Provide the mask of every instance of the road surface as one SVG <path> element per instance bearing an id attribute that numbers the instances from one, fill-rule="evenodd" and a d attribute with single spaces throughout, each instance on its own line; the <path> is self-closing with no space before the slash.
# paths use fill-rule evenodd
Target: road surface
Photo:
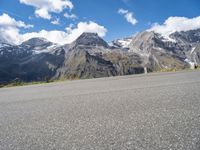
<path id="1" fill-rule="evenodd" d="M 20 87 L 4 88 L 0 89 L 0 150 L 70 150 L 74 149 L 88 150 L 92 149 L 103 150 L 128 150 L 200 150 L 200 71 L 187 71 L 189 72 L 166 73 L 117 77 L 85 80 L 81 80 Z"/>

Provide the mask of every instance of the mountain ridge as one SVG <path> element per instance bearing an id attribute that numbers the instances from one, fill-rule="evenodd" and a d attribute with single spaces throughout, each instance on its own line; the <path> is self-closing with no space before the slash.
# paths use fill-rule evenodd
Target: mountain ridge
<path id="1" fill-rule="evenodd" d="M 171 40 L 164 37 L 160 34 L 152 31 L 151 32 L 147 31 L 142 32 L 132 37 L 116 40 L 114 44 L 109 44 L 100 37 L 99 37 L 97 33 L 82 33 L 73 43 L 62 45 L 58 45 L 42 38 L 33 38 L 26 41 L 19 45 L 7 45 L 0 47 L 0 83 L 6 82 L 10 82 L 18 78 L 23 81 L 27 82 L 34 81 L 43 81 L 47 79 L 53 80 L 58 79 L 92 78 L 113 76 L 144 73 L 146 69 L 150 72 L 155 71 L 159 71 L 165 69 L 183 69 L 200 64 L 200 29 L 182 32 L 176 32 L 170 35 Z"/>

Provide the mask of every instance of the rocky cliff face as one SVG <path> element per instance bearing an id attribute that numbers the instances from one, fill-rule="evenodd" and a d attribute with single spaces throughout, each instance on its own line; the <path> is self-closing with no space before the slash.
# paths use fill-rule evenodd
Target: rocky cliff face
<path id="1" fill-rule="evenodd" d="M 65 60 L 63 63 L 62 67 L 59 68 L 54 78 L 88 78 L 107 77 L 112 76 L 130 74 L 137 73 L 141 73 L 143 72 L 143 68 L 144 67 L 135 65 L 135 67 L 131 66 L 126 66 L 127 70 L 122 71 L 120 70 L 123 70 L 122 63 L 124 66 L 126 62 L 121 61 L 120 58 L 116 57 L 116 54 L 121 56 L 121 50 L 119 49 L 113 49 L 102 39 L 96 34 L 92 33 L 84 33 L 75 41 L 69 46 L 67 46 L 67 50 L 65 54 Z M 136 71 L 130 71 L 132 70 L 130 69 L 134 70 Z"/>
<path id="2" fill-rule="evenodd" d="M 198 54 L 199 46 L 199 38 L 200 30 L 191 30 L 193 31 L 181 32 L 176 32 L 172 34 L 167 38 L 157 33 L 153 32 L 147 32 L 147 31 L 140 33 L 135 37 L 133 39 L 130 45 L 129 46 L 129 52 L 133 52 L 137 53 L 142 56 L 145 60 L 144 64 L 145 63 L 151 68 L 154 70 L 158 70 L 164 68 L 175 68 L 182 69 L 189 66 L 194 63 L 194 64 L 199 65 L 199 59 Z"/>
<path id="3" fill-rule="evenodd" d="M 158 71 L 164 69 L 174 69 L 172 68 L 180 69 L 189 68 L 191 64 L 200 64 L 200 30 L 192 30 L 194 31 L 178 32 L 172 34 L 167 38 L 157 33 L 145 31 L 131 38 L 126 38 L 125 39 L 113 41 L 111 45 L 106 42 L 95 33 L 84 33 L 73 42 L 70 44 L 60 46 L 41 38 L 34 38 L 24 42 L 20 45 L 13 45 L 0 40 L 0 83 L 10 82 L 16 79 L 16 78 L 26 82 L 33 81 L 41 81 L 49 79 L 59 79 L 92 78 L 113 76 L 120 75 L 136 74 L 144 72 L 144 67 L 146 67 L 148 71 Z"/>

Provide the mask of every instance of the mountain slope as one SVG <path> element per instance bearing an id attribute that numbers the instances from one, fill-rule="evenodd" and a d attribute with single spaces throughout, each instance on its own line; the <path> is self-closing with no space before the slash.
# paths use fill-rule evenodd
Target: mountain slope
<path id="1" fill-rule="evenodd" d="M 166 39 L 161 35 L 157 33 L 153 32 L 149 32 L 145 31 L 145 32 L 140 33 L 132 39 L 132 41 L 130 45 L 129 46 L 129 52 L 134 52 L 140 55 L 145 59 L 144 63 L 146 63 L 143 65 L 146 65 L 153 70 L 170 69 L 170 68 L 183 69 L 189 65 L 185 60 L 187 57 L 185 53 L 184 54 L 184 50 L 189 48 L 191 46 L 187 44 L 183 45 L 175 39 L 172 38 L 171 40 Z"/>
<path id="2" fill-rule="evenodd" d="M 72 79 L 77 78 L 91 78 L 104 77 L 113 76 L 117 75 L 117 74 L 113 65 L 111 62 L 105 60 L 98 56 L 91 55 L 86 51 L 79 49 L 71 49 L 66 56 L 63 65 L 57 71 L 55 78 L 68 78 Z"/>
<path id="3" fill-rule="evenodd" d="M 8 83 L 18 79 L 25 82 L 36 81 L 43 81 L 53 79 L 64 79 L 87 78 L 92 78 L 103 77 L 144 73 L 146 67 L 149 72 L 158 71 L 165 69 L 181 69 L 188 68 L 193 65 L 200 65 L 200 28 L 199 30 L 195 30 L 183 32 L 176 32 L 171 34 L 168 38 L 158 33 L 146 31 L 142 32 L 131 38 L 127 38 L 116 40 L 110 45 L 101 38 L 95 33 L 84 33 L 78 37 L 75 41 L 70 44 L 62 45 L 58 45 L 41 38 L 34 38 L 24 42 L 19 45 L 13 45 L 0 40 L 0 83 Z"/>

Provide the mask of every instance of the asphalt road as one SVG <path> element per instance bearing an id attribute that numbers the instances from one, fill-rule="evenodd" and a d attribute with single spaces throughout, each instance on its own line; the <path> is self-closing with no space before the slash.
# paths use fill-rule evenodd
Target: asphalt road
<path id="1" fill-rule="evenodd" d="M 45 84 L 20 87 L 6 88 L 0 89 L 0 150 L 65 150 L 78 149 L 87 150 L 91 149 L 104 150 L 126 150 L 124 149 L 137 150 L 200 150 L 200 71 L 193 72 L 163 73 L 158 74 L 142 75 L 85 80 Z"/>

